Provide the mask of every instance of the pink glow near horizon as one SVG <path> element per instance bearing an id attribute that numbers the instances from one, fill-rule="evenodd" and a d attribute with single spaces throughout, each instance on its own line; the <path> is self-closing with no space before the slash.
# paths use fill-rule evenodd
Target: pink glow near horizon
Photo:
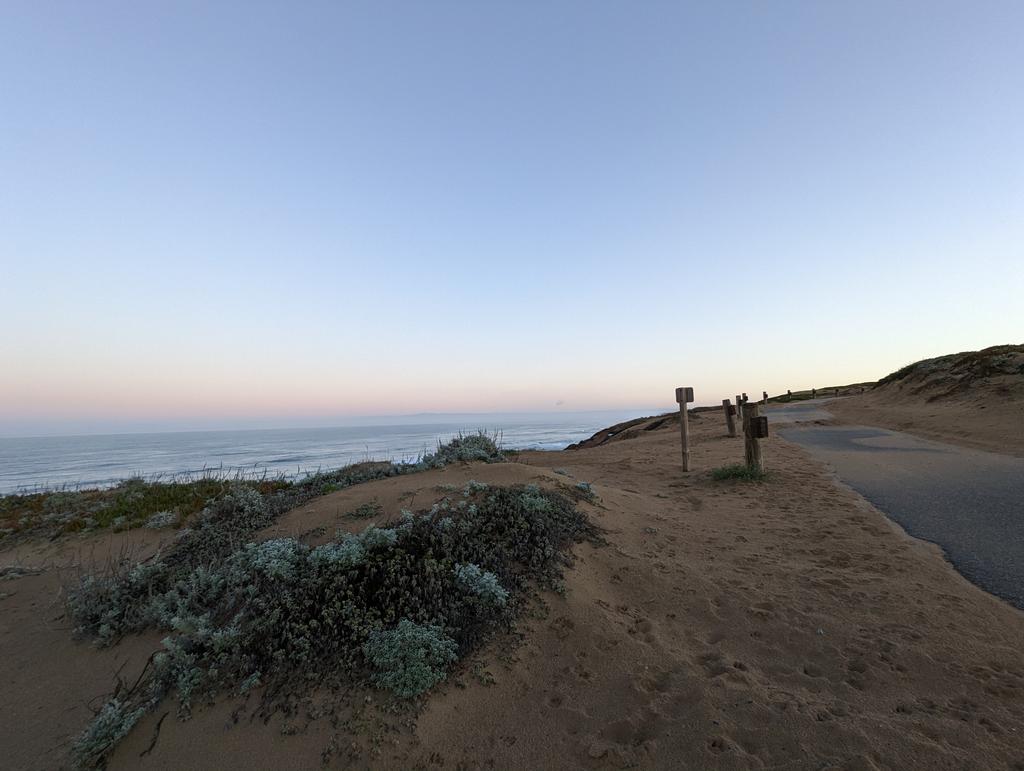
<path id="1" fill-rule="evenodd" d="M 300 420 L 339 415 L 672 407 L 675 386 L 693 385 L 700 405 L 735 395 L 871 380 L 917 359 L 1009 342 L 1024 329 L 1024 99 L 1023 3 L 893 4 L 825 3 L 682 4 L 504 3 L 315 4 L 301 9 L 221 2 L 108 4 L 14 4 L 0 26 L 0 58 L 6 56 L 0 202 L 0 434 L 89 430 L 156 419 L 164 426 Z"/>

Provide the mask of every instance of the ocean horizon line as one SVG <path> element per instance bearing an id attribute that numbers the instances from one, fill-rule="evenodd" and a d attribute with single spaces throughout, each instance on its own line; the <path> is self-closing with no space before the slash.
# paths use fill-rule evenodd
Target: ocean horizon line
<path id="1" fill-rule="evenodd" d="M 673 406 L 647 407 L 606 408 L 587 410 L 575 410 L 476 412 L 426 412 L 334 417 L 323 420 L 283 424 L 271 422 L 257 423 L 245 423 L 241 425 L 220 424 L 202 427 L 193 425 L 178 427 L 144 424 L 136 428 L 106 429 L 55 432 L 9 433 L 0 430 L 0 440 L 24 439 L 135 436 L 162 434 L 177 434 L 307 430 L 328 430 L 342 428 L 361 428 L 440 425 L 468 420 L 481 419 L 520 421 L 524 419 L 551 420 L 562 420 L 576 416 L 631 413 L 635 412 L 637 417 L 658 414 L 673 410 Z M 491 426 L 467 426 L 465 430 L 489 430 Z"/>

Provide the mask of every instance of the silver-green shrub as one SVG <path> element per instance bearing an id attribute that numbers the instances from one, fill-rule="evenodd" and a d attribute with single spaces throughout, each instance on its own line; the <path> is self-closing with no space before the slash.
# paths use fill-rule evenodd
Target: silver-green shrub
<path id="1" fill-rule="evenodd" d="M 238 540 L 252 521 L 263 521 L 284 503 L 273 497 L 260 503 L 243 493 L 214 517 L 215 507 L 166 553 L 144 564 L 123 566 L 109 576 L 85 576 L 67 602 L 80 633 L 108 645 L 124 633 L 154 628 L 169 632 L 144 681 L 80 739 L 86 747 L 110 747 L 94 737 L 117 737 L 115 718 L 150 709 L 169 693 L 177 693 L 182 717 L 187 717 L 193 704 L 219 692 L 263 687 L 275 702 L 300 697 L 302 691 L 328 679 L 362 681 L 366 677 L 401 696 L 421 693 L 442 678 L 459 653 L 471 650 L 492 632 L 510 623 L 519 607 L 516 599 L 530 583 L 557 589 L 572 541 L 597 537 L 597 531 L 567 497 L 535 487 L 491 487 L 477 494 L 466 508 L 404 517 L 393 527 L 369 527 L 361 534 L 340 533 L 336 541 L 312 548 L 291 537 L 256 543 Z M 192 541 L 203 530 L 220 543 L 216 551 Z M 101 762 L 105 749 L 88 755 Z"/>
<path id="2" fill-rule="evenodd" d="M 489 484 L 470 479 L 462 489 L 462 493 L 463 497 L 467 497 L 485 491 L 489 488 Z"/>
<path id="3" fill-rule="evenodd" d="M 508 593 L 501 585 L 495 573 L 483 570 L 477 565 L 469 563 L 467 564 L 457 564 L 454 570 L 458 583 L 464 588 L 487 602 L 497 605 L 505 605 L 508 598 Z"/>
<path id="4" fill-rule="evenodd" d="M 165 510 L 154 513 L 146 520 L 144 526 L 150 529 L 161 529 L 175 526 L 179 520 L 179 515 L 173 511 Z"/>
<path id="5" fill-rule="evenodd" d="M 527 484 L 520 496 L 520 502 L 524 509 L 530 512 L 537 513 L 541 513 L 549 511 L 551 505 L 550 501 L 542 492 L 539 486 L 535 484 Z"/>
<path id="6" fill-rule="evenodd" d="M 444 444 L 439 442 L 437 450 L 433 453 L 425 456 L 418 462 L 426 468 L 440 468 L 452 463 L 477 461 L 490 462 L 500 461 L 505 459 L 496 437 L 481 431 L 475 434 L 460 434 Z"/>
<path id="7" fill-rule="evenodd" d="M 127 735 L 136 722 L 146 712 L 146 708 L 142 706 L 131 708 L 115 698 L 105 704 L 86 730 L 73 742 L 71 749 L 71 758 L 78 769 L 92 769 L 102 765 L 107 754 L 120 739 Z"/>
<path id="8" fill-rule="evenodd" d="M 445 635 L 441 627 L 429 624 L 417 624 L 404 617 L 395 628 L 371 632 L 362 647 L 367 660 L 376 670 L 373 682 L 404 698 L 416 696 L 426 691 L 445 678 L 448 666 L 457 660 L 457 646 L 454 640 Z"/>

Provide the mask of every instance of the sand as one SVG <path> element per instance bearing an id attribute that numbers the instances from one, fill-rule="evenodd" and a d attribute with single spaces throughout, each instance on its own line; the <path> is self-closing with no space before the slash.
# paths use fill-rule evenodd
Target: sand
<path id="1" fill-rule="evenodd" d="M 742 458 L 742 440 L 726 438 L 718 414 L 705 412 L 691 421 L 693 474 L 679 472 L 678 432 L 670 425 L 593 448 L 559 453 L 524 453 L 516 463 L 459 467 L 378 481 L 325 496 L 283 517 L 265 536 L 305 533 L 352 523 L 341 514 L 374 498 L 389 512 L 427 506 L 442 495 L 435 487 L 474 479 L 501 484 L 532 481 L 547 486 L 577 480 L 592 482 L 600 500 L 583 506 L 607 532 L 608 546 L 579 545 L 564 596 L 544 595 L 546 608 L 523 620 L 521 641 L 497 640 L 455 671 L 432 695 L 413 726 L 386 736 L 376 755 L 363 750 L 351 768 L 782 768 L 791 769 L 1024 768 L 1024 615 L 970 584 L 950 567 L 937 547 L 912 539 L 794 446 L 774 436 L 764 446 L 771 477 L 766 483 L 715 482 L 708 470 Z M 60 565 L 98 544 L 102 554 L 133 538 L 140 555 L 156 547 L 152 536 L 117 534 L 0 551 L 0 563 L 49 568 L 41 574 L 1 582 L 0 625 L 1 743 L 8 768 L 59 768 L 69 738 L 88 722 L 88 704 L 101 701 L 119 668 L 125 678 L 138 671 L 158 637 L 132 638 L 105 652 L 71 641 L 57 596 Z M 227 698 L 182 723 L 170 702 L 142 721 L 112 756 L 111 769 L 254 768 L 316 768 L 331 741 L 344 752 L 352 740 L 321 718 L 234 719 L 238 700 Z M 145 754 L 161 716 L 167 713 L 152 752 Z"/>
<path id="2" fill-rule="evenodd" d="M 1024 457 L 1024 345 L 1009 344 L 954 354 L 921 361 L 885 378 L 864 394 L 832 401 L 827 405 L 830 412 L 843 422 L 883 427 L 903 431 L 924 437 L 985 450 Z"/>
<path id="3" fill-rule="evenodd" d="M 1024 400 L 1002 398 L 985 395 L 972 395 L 953 401 L 930 402 L 908 395 L 901 398 L 887 392 L 869 392 L 862 395 L 829 401 L 826 408 L 841 421 L 848 423 L 876 426 L 898 430 L 924 437 L 994 452 L 1024 457 Z"/>

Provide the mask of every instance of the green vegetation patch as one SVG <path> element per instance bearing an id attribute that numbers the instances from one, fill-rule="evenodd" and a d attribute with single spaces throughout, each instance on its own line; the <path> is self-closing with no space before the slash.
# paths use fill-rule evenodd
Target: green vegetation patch
<path id="1" fill-rule="evenodd" d="M 994 377 L 1024 375 L 1024 345 L 999 345 L 976 351 L 962 352 L 918 361 L 905 366 L 878 381 L 878 386 L 906 380 L 918 381 L 933 377 L 955 379 L 963 386 L 971 386 L 975 381 Z"/>
<path id="2" fill-rule="evenodd" d="M 379 516 L 384 513 L 383 507 L 376 501 L 369 501 L 358 506 L 354 509 L 346 513 L 344 516 L 351 519 L 367 519 Z"/>
<path id="3" fill-rule="evenodd" d="M 907 365 L 889 374 L 882 378 L 877 382 L 877 386 L 882 386 L 890 383 L 899 381 L 904 379 L 916 371 L 923 362 L 916 362 Z"/>
<path id="4" fill-rule="evenodd" d="M 744 464 L 735 464 L 716 468 L 711 471 L 712 478 L 717 481 L 733 480 L 750 481 L 764 481 L 767 477 L 766 472 L 757 470 Z"/>
<path id="5" fill-rule="evenodd" d="M 405 698 L 420 695 L 445 677 L 451 666 L 495 630 L 510 627 L 531 584 L 560 589 L 563 568 L 571 563 L 570 545 L 584 539 L 599 540 L 598 531 L 569 497 L 531 485 L 498 487 L 469 483 L 458 506 L 404 514 L 384 527 L 371 526 L 358 535 L 340 532 L 336 541 L 312 547 L 290 537 L 244 544 L 236 535 L 268 522 L 280 506 L 280 500 L 240 487 L 203 513 L 198 528 L 185 536 L 166 554 L 144 563 L 122 565 L 103 575 L 87 576 L 68 590 L 68 609 L 80 635 L 106 646 L 125 633 L 155 628 L 169 633 L 139 684 L 110 701 L 74 745 L 73 755 L 81 768 L 100 767 L 110 749 L 144 713 L 173 692 L 179 698 L 179 715 L 187 717 L 193 703 L 221 692 L 244 692 L 262 686 L 265 700 L 282 700 L 327 682 L 382 686 Z M 211 545 L 195 540 L 202 529 Z"/>
<path id="6" fill-rule="evenodd" d="M 495 435 L 480 432 L 475 434 L 459 434 L 447 443 L 439 443 L 435 451 L 408 463 L 368 461 L 294 480 L 276 479 L 250 479 L 207 473 L 191 478 L 179 478 L 168 481 L 133 478 L 106 489 L 62 490 L 0 496 L 0 539 L 28 535 L 58 536 L 62 534 L 104 528 L 119 530 L 141 527 L 177 527 L 190 523 L 219 498 L 247 489 L 266 499 L 277 497 L 280 501 L 270 507 L 280 512 L 282 505 L 297 505 L 313 497 L 343 489 L 354 484 L 471 461 L 498 462 L 507 459 Z"/>
<path id="7" fill-rule="evenodd" d="M 199 478 L 180 481 L 146 481 L 138 478 L 128 479 L 111 488 L 75 491 L 65 490 L 0 496 L 0 522 L 13 533 L 24 531 L 44 531 L 52 534 L 116 526 L 120 529 L 145 526 L 157 513 L 165 516 L 154 521 L 154 526 L 170 526 L 200 512 L 210 500 L 224 494 L 238 483 L 230 479 L 203 476 Z M 263 494 L 290 485 L 276 481 L 253 481 L 244 483 Z M 167 524 L 157 525 L 161 520 Z"/>

